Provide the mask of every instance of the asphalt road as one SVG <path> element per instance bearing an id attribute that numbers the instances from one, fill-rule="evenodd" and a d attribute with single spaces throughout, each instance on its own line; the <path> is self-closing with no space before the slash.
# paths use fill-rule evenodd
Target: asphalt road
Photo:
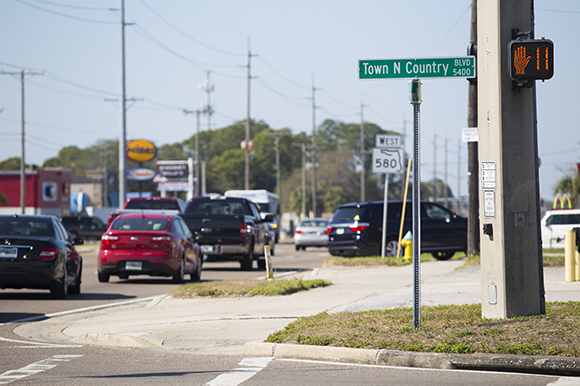
<path id="1" fill-rule="evenodd" d="M 165 294 L 177 286 L 168 279 L 138 277 L 122 280 L 113 277 L 109 283 L 98 283 L 96 275 L 96 253 L 84 253 L 85 265 L 81 295 L 70 295 L 66 300 L 51 300 L 47 291 L 7 290 L 0 292 L 0 384 L 11 383 L 18 385 L 108 385 L 112 383 L 126 385 L 180 385 L 184 384 L 199 385 L 315 385 L 479 385 L 575 385 L 565 378 L 533 375 L 451 370 L 434 370 L 372 366 L 267 358 L 246 358 L 234 355 L 197 355 L 181 351 L 179 352 L 83 346 L 72 344 L 57 344 L 35 341 L 12 333 L 15 328 L 25 322 L 5 323 L 33 316 L 40 317 L 58 312 Z M 276 273 L 294 270 L 304 271 L 318 267 L 329 255 L 323 248 L 297 252 L 291 243 L 277 244 L 273 263 Z M 239 263 L 205 263 L 201 280 L 224 280 L 263 276 L 264 272 L 255 269 L 249 272 L 239 271 Z"/>
<path id="2" fill-rule="evenodd" d="M 169 278 L 157 278 L 146 276 L 133 276 L 126 280 L 122 280 L 117 277 L 111 277 L 109 283 L 99 283 L 97 279 L 97 252 L 83 252 L 83 268 L 81 294 L 77 295 L 70 295 L 64 300 L 52 300 L 48 290 L 16 290 L 12 289 L 0 290 L 0 323 L 31 318 L 36 318 L 55 313 L 83 308 L 133 300 L 166 294 L 177 287 Z M 286 271 L 304 271 L 319 267 L 325 259 L 330 257 L 326 249 L 318 248 L 310 248 L 305 251 L 296 252 L 291 242 L 284 242 L 276 245 L 275 254 L 272 258 L 272 264 L 276 274 L 282 274 Z M 258 269 L 255 262 L 253 271 L 240 271 L 238 262 L 205 262 L 203 266 L 201 281 L 218 280 L 233 280 L 262 277 L 266 274 Z"/>

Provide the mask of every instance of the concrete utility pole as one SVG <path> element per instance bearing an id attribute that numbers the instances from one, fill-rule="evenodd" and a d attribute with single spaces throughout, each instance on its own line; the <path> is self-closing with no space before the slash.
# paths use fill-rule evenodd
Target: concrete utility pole
<path id="1" fill-rule="evenodd" d="M 126 198 L 126 155 L 125 151 L 126 145 L 126 95 L 125 72 L 125 31 L 124 8 L 124 0 L 120 0 L 120 11 L 121 42 L 120 47 L 121 61 L 120 104 L 120 123 L 119 146 L 119 201 L 118 205 L 121 210 L 123 208 Z"/>
<path id="2" fill-rule="evenodd" d="M 468 188 L 467 194 L 468 200 L 468 249 L 467 254 L 470 256 L 479 253 L 480 249 L 480 244 L 479 207 L 479 199 L 478 178 L 479 174 L 478 153 L 478 142 L 468 142 L 467 146 L 468 158 L 468 178 L 467 176 Z M 477 79 L 470 81 L 468 92 L 468 127 L 477 127 L 478 115 L 478 100 L 477 96 L 478 92 Z M 471 13 L 471 38 L 472 45 L 477 44 L 477 0 L 472 0 Z M 468 52 L 468 54 L 475 54 L 475 52 Z"/>
<path id="3" fill-rule="evenodd" d="M 313 217 L 317 217 L 317 199 L 316 188 L 317 184 L 316 177 L 316 153 L 317 149 L 316 142 L 316 123 L 315 112 L 317 107 L 315 103 L 315 94 L 316 90 L 320 90 L 315 87 L 314 75 L 312 75 L 312 117 L 313 118 L 312 125 L 311 149 L 312 175 L 312 199 Z"/>
<path id="4" fill-rule="evenodd" d="M 18 75 L 20 79 L 21 85 L 21 148 L 20 171 L 20 189 L 21 213 L 25 215 L 26 201 L 26 187 L 25 164 L 25 86 L 24 88 L 25 80 L 25 75 L 33 76 L 34 75 L 43 75 L 43 72 L 37 72 L 25 71 L 24 70 L 17 72 L 6 72 L 2 71 L 0 74 L 13 75 Z"/>
<path id="5" fill-rule="evenodd" d="M 281 199 L 281 186 L 280 163 L 280 136 L 288 135 L 288 133 L 280 132 L 264 132 L 265 135 L 271 136 L 275 136 L 275 145 L 274 150 L 275 148 L 276 162 L 276 193 Z"/>
<path id="6" fill-rule="evenodd" d="M 251 74 L 251 57 L 256 55 L 251 55 L 250 44 L 250 38 L 248 38 L 248 50 L 247 73 L 247 109 L 246 124 L 245 147 L 245 191 L 250 189 L 250 130 L 250 86 L 252 77 Z"/>
<path id="7" fill-rule="evenodd" d="M 194 197 L 201 197 L 200 190 L 200 130 L 200 116 L 203 112 L 199 110 L 189 110 L 183 109 L 184 114 L 196 114 L 196 127 L 195 150 L 195 181 L 194 179 L 195 188 Z"/>
<path id="8" fill-rule="evenodd" d="M 533 38 L 533 0 L 488 0 L 480 3 L 477 11 L 478 23 L 478 100 L 479 154 L 481 170 L 480 200 L 484 203 L 480 215 L 483 230 L 481 248 L 482 317 L 503 319 L 515 316 L 536 315 L 545 313 L 545 304 L 541 247 L 538 241 L 539 204 L 537 144 L 534 115 L 534 80 L 531 88 L 517 87 L 510 78 L 508 70 L 508 44 L 514 37 L 514 30 L 529 31 Z"/>

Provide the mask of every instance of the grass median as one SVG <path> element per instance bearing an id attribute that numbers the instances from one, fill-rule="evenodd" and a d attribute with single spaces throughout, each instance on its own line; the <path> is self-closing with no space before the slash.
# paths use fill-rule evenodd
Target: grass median
<path id="1" fill-rule="evenodd" d="M 246 280 L 210 281 L 206 282 L 190 283 L 180 286 L 168 295 L 180 298 L 207 297 L 234 297 L 267 296 L 288 295 L 297 292 L 327 286 L 331 284 L 329 281 L 319 279 L 315 280 L 290 279 L 284 280 L 275 280 L 271 281 L 267 280 L 250 279 Z"/>
<path id="2" fill-rule="evenodd" d="M 526 355 L 551 355 L 573 357 L 580 357 L 580 348 L 577 343 L 580 339 L 580 302 L 554 302 L 546 304 L 546 314 L 526 317 L 517 317 L 504 320 L 496 320 L 481 318 L 481 304 L 421 307 L 421 327 L 413 329 L 413 308 L 401 308 L 330 314 L 325 312 L 312 316 L 300 318 L 268 337 L 267 342 L 356 348 L 448 353 L 480 353 Z M 266 296 L 287 295 L 300 291 L 328 286 L 330 281 L 292 279 L 271 281 L 263 280 L 216 281 L 186 284 L 177 288 L 170 296 L 188 298 L 200 296 L 227 297 Z M 399 259 L 374 257 L 370 258 L 332 259 L 325 261 L 324 266 L 370 266 L 383 265 L 398 266 L 408 264 Z M 544 253 L 544 266 L 564 266 L 564 257 L 557 253 Z M 464 260 L 464 265 L 480 265 L 479 256 L 455 257 Z M 429 254 L 422 254 L 422 261 L 434 260 Z"/>

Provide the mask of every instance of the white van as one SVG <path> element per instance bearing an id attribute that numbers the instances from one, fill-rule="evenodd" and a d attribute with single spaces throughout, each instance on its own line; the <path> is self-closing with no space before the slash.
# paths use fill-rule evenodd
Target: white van
<path id="1" fill-rule="evenodd" d="M 561 209 L 557 210 L 547 211 L 541 221 L 541 233 L 543 248 L 549 249 L 554 248 L 565 248 L 565 231 L 578 227 L 580 228 L 580 209 Z"/>

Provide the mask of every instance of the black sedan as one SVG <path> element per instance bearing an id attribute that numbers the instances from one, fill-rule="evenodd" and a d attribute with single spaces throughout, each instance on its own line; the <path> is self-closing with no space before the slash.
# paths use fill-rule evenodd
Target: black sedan
<path id="1" fill-rule="evenodd" d="M 75 238 L 71 241 L 70 237 L 58 218 L 54 216 L 42 215 L 0 215 L 0 289 L 10 288 L 49 289 L 52 298 L 59 299 L 64 299 L 68 293 L 75 294 L 80 294 L 82 266 L 82 258 L 73 245 L 83 244 L 82 238 Z"/>

